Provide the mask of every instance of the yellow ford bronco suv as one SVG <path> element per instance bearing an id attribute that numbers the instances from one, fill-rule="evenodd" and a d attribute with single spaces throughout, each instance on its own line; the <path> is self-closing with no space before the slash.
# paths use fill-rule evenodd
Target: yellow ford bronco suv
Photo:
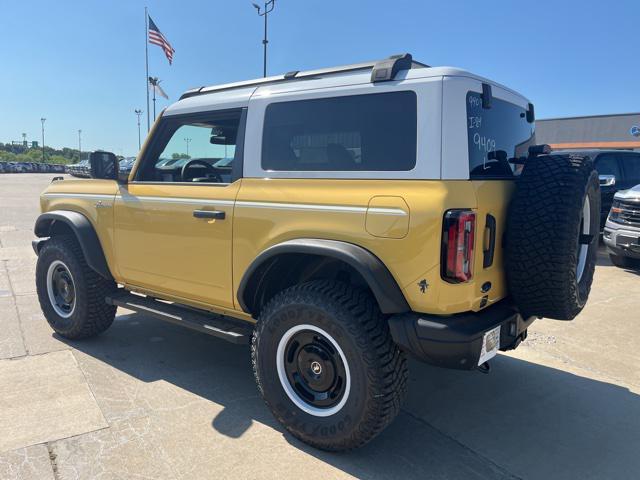
<path id="1" fill-rule="evenodd" d="M 536 317 L 572 320 L 586 303 L 593 277 L 599 226 L 599 181 L 591 160 L 578 156 L 549 154 L 548 146 L 535 146 L 533 105 L 513 90 L 460 69 L 422 65 L 406 53 L 375 62 L 275 76 L 259 80 L 191 89 L 159 116 L 129 175 L 119 175 L 115 156 L 107 151 L 90 154 L 92 180 L 53 181 L 41 197 L 42 213 L 36 222 L 37 290 L 44 315 L 57 334 L 73 340 L 93 336 L 110 327 L 118 305 L 237 343 L 249 343 L 258 391 L 277 419 L 296 437 L 323 450 L 345 450 L 363 445 L 387 426 L 398 413 L 407 389 L 407 354 L 441 367 L 485 370 L 496 351 L 516 348 Z"/>

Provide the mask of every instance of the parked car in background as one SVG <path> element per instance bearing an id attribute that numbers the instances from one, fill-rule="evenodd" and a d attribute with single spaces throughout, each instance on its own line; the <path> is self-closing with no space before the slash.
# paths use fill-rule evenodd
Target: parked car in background
<path id="1" fill-rule="evenodd" d="M 90 173 L 88 160 L 83 160 L 75 164 L 69 166 L 68 169 L 69 173 L 74 176 L 84 178 L 90 178 Z"/>
<path id="2" fill-rule="evenodd" d="M 619 191 L 629 189 L 640 183 L 640 152 L 617 150 L 562 150 L 557 153 L 574 153 L 580 155 L 589 156 L 594 162 L 600 178 L 601 202 L 601 225 L 604 226 L 608 215 L 613 203 L 615 194 Z"/>
<path id="3" fill-rule="evenodd" d="M 614 196 L 611 209 L 605 225 L 603 239 L 607 247 L 611 261 L 614 265 L 624 268 L 640 268 L 640 184 L 630 189 L 617 192 Z"/>
<path id="4" fill-rule="evenodd" d="M 213 167 L 215 168 L 220 176 L 224 182 L 231 182 L 232 174 L 232 167 L 233 157 L 224 157 L 214 163 Z"/>
<path id="5" fill-rule="evenodd" d="M 200 174 L 194 173 L 194 181 L 201 182 L 211 179 L 228 183 L 231 181 L 232 165 L 233 158 L 182 158 L 160 159 L 156 167 L 162 174 L 171 175 L 181 171 L 186 165 L 195 172 L 200 171 Z"/>
<path id="6" fill-rule="evenodd" d="M 129 157 L 122 159 L 119 163 L 119 173 L 128 175 L 131 171 L 135 162 L 136 158 L 137 157 Z"/>

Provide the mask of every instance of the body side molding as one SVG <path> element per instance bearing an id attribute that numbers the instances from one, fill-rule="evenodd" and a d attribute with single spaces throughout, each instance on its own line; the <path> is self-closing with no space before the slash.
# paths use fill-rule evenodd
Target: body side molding
<path id="1" fill-rule="evenodd" d="M 101 244 L 93 226 L 86 216 L 78 212 L 63 210 L 54 210 L 40 215 L 35 223 L 34 232 L 37 237 L 50 237 L 52 226 L 57 222 L 64 223 L 75 233 L 87 263 L 89 267 L 105 278 L 111 280 L 113 279 L 104 255 Z M 42 241 L 34 241 L 34 250 L 39 254 L 39 249 L 42 245 Z"/>
<path id="2" fill-rule="evenodd" d="M 408 312 L 410 308 L 400 288 L 392 275 L 382 261 L 371 252 L 357 245 L 346 242 L 333 240 L 301 238 L 283 242 L 268 248 L 258 255 L 244 273 L 237 292 L 237 299 L 242 309 L 250 314 L 254 308 L 250 299 L 253 291 L 259 283 L 261 274 L 260 268 L 273 258 L 282 254 L 302 254 L 333 258 L 344 262 L 354 268 L 363 278 L 371 289 L 379 305 L 382 312 L 386 314 Z"/>

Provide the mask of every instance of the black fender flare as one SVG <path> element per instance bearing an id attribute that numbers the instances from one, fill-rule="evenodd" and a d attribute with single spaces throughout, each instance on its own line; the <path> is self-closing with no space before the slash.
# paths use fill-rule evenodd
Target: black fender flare
<path id="1" fill-rule="evenodd" d="M 363 278 L 368 285 L 377 301 L 382 312 L 386 314 L 407 312 L 411 310 L 401 290 L 393 276 L 381 260 L 369 251 L 357 245 L 346 242 L 333 240 L 304 238 L 285 241 L 268 248 L 258 255 L 244 273 L 238 288 L 237 299 L 242 309 L 248 313 L 252 313 L 253 307 L 250 303 L 250 290 L 256 287 L 256 274 L 260 275 L 259 270 L 267 261 L 279 255 L 293 253 L 329 257 L 342 261 L 354 268 Z"/>
<path id="2" fill-rule="evenodd" d="M 113 280 L 113 277 L 110 271 L 98 236 L 92 224 L 86 216 L 78 212 L 62 210 L 57 210 L 41 214 L 36 221 L 34 229 L 35 235 L 40 238 L 51 236 L 51 231 L 53 226 L 57 221 L 66 224 L 74 233 L 79 243 L 88 266 L 106 279 Z M 38 255 L 42 242 L 35 241 L 34 245 L 34 249 Z"/>

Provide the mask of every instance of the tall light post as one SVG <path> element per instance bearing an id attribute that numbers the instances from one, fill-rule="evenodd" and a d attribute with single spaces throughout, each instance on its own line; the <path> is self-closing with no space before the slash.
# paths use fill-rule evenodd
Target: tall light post
<path id="1" fill-rule="evenodd" d="M 23 140 L 23 147 L 27 148 L 27 141 L 26 139 L 27 135 L 26 133 L 22 133 L 21 135 Z"/>
<path id="2" fill-rule="evenodd" d="M 188 158 L 189 156 L 189 143 L 193 140 L 190 138 L 184 138 L 184 140 L 186 144 L 186 154 Z"/>
<path id="3" fill-rule="evenodd" d="M 44 126 L 45 124 L 46 118 L 42 117 L 41 119 L 42 129 L 42 162 L 45 163 L 45 130 Z"/>
<path id="4" fill-rule="evenodd" d="M 141 147 L 141 133 L 140 120 L 141 114 L 144 112 L 140 109 L 135 109 L 134 111 L 137 116 L 138 137 L 139 151 Z"/>
<path id="5" fill-rule="evenodd" d="M 81 160 L 81 150 L 82 152 L 81 143 L 81 135 L 82 131 L 80 128 L 78 131 L 78 137 L 79 153 L 79 157 L 78 161 L 80 162 Z"/>
<path id="6" fill-rule="evenodd" d="M 264 38 L 262 42 L 264 51 L 263 54 L 263 76 L 266 77 L 267 75 L 267 50 L 268 38 L 267 34 L 268 14 L 272 12 L 275 7 L 275 0 L 265 0 L 264 7 L 262 8 L 255 3 L 251 3 L 257 10 L 258 15 L 264 17 Z"/>

